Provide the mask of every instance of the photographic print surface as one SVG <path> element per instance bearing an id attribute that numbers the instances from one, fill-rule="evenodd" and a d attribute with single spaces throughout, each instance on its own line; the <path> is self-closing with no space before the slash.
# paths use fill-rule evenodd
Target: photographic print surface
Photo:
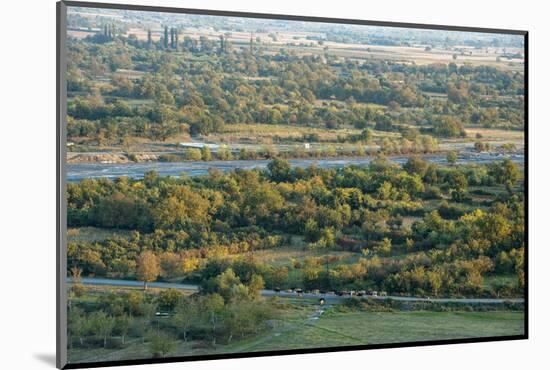
<path id="1" fill-rule="evenodd" d="M 525 336 L 525 52 L 524 35 L 273 19 L 68 6 L 66 16 L 66 71 L 65 169 L 66 215 L 67 361 L 70 365 L 255 353 L 492 338 Z"/>

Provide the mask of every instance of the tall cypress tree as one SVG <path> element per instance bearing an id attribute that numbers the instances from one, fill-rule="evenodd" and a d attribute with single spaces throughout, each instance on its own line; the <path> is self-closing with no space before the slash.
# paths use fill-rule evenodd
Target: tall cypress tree
<path id="1" fill-rule="evenodd" d="M 164 48 L 167 49 L 168 49 L 168 28 L 169 27 L 165 26 L 164 31 Z"/>
<path id="2" fill-rule="evenodd" d="M 152 34 L 150 28 L 147 33 L 147 45 L 149 49 L 152 47 Z"/>
<path id="3" fill-rule="evenodd" d="M 174 49 L 174 28 L 170 28 L 170 48 L 173 49 Z"/>
<path id="4" fill-rule="evenodd" d="M 250 43 L 250 53 L 253 54 L 253 35 L 251 32 Z"/>

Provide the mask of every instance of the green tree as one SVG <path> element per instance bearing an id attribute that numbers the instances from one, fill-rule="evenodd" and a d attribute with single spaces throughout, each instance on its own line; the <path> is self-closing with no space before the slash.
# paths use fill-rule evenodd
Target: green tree
<path id="1" fill-rule="evenodd" d="M 449 187 L 452 198 L 457 201 L 461 201 L 463 198 L 468 186 L 468 182 L 464 174 L 456 170 L 455 170 L 448 173 L 447 178 L 447 183 Z"/>
<path id="2" fill-rule="evenodd" d="M 392 247 L 392 243 L 390 239 L 386 237 L 375 247 L 375 251 L 380 254 L 386 255 L 387 256 L 391 254 Z"/>
<path id="3" fill-rule="evenodd" d="M 304 235 L 308 241 L 312 242 L 316 242 L 321 237 L 320 230 L 320 229 L 317 223 L 313 218 L 309 218 L 306 222 L 304 226 Z"/>
<path id="4" fill-rule="evenodd" d="M 200 161 L 202 158 L 201 150 L 193 148 L 186 150 L 186 159 L 192 161 Z"/>
<path id="5" fill-rule="evenodd" d="M 291 168 L 289 162 L 285 160 L 279 159 L 275 159 L 269 162 L 267 167 L 270 173 L 270 177 L 272 181 L 279 182 L 287 182 L 290 180 Z"/>
<path id="6" fill-rule="evenodd" d="M 69 344 L 72 348 L 74 339 L 77 338 L 81 347 L 84 345 L 84 336 L 89 327 L 89 322 L 88 322 L 84 313 L 80 308 L 76 307 L 71 307 L 68 311 L 67 321 L 68 329 Z"/>
<path id="7" fill-rule="evenodd" d="M 425 175 L 428 167 L 428 163 L 425 160 L 418 156 L 411 156 L 403 166 L 403 170 L 404 169 L 410 174 L 417 174 L 422 177 Z"/>
<path id="8" fill-rule="evenodd" d="M 261 275 L 257 274 L 253 274 L 251 277 L 249 284 L 248 282 L 248 287 L 249 293 L 252 298 L 257 298 L 261 295 L 261 291 L 264 287 L 264 280 Z"/>
<path id="9" fill-rule="evenodd" d="M 438 271 L 428 271 L 427 274 L 427 279 L 431 289 L 434 295 L 439 295 L 440 290 L 443 284 L 443 277 L 442 277 L 440 272 Z"/>
<path id="10" fill-rule="evenodd" d="M 215 278 L 215 286 L 214 291 L 219 294 L 223 297 L 225 302 L 228 302 L 235 297 L 236 293 L 241 292 L 244 287 L 239 277 L 237 276 L 232 268 L 227 269 Z"/>
<path id="11" fill-rule="evenodd" d="M 520 172 L 518 166 L 513 162 L 507 158 L 502 161 L 493 163 L 489 167 L 489 175 L 493 177 L 496 183 L 505 185 L 508 191 L 511 192 L 514 184 L 519 180 L 520 176 Z"/>
<path id="12" fill-rule="evenodd" d="M 428 135 L 422 135 L 421 139 L 423 150 L 426 153 L 431 153 L 437 150 L 438 146 L 438 142 L 432 136 Z"/>
<path id="13" fill-rule="evenodd" d="M 212 154 L 210 148 L 207 146 L 203 146 L 201 149 L 201 154 L 202 160 L 207 161 L 211 161 L 212 159 Z"/>
<path id="14" fill-rule="evenodd" d="M 188 333 L 191 328 L 196 322 L 199 317 L 201 311 L 201 307 L 197 303 L 195 299 L 188 297 L 183 297 L 179 302 L 175 309 L 174 322 L 178 331 L 183 335 L 184 342 L 188 340 Z"/>
<path id="15" fill-rule="evenodd" d="M 232 158 L 233 157 L 231 152 L 227 147 L 223 146 L 218 149 L 216 153 L 218 159 L 223 160 L 231 160 Z"/>
<path id="16" fill-rule="evenodd" d="M 122 314 L 124 315 L 116 316 L 115 319 L 115 330 L 120 334 L 122 342 L 122 344 L 125 344 L 125 340 L 128 333 L 131 325 L 132 323 L 132 317 L 126 314 Z"/>
<path id="17" fill-rule="evenodd" d="M 176 347 L 176 343 L 174 339 L 168 335 L 164 333 L 158 333 L 150 336 L 150 348 L 153 358 L 166 358 L 169 354 L 173 352 Z"/>
<path id="18" fill-rule="evenodd" d="M 448 115 L 440 116 L 434 119 L 433 131 L 436 136 L 451 137 L 465 137 L 466 133 L 463 125 L 458 118 Z"/>
<path id="19" fill-rule="evenodd" d="M 458 159 L 458 155 L 456 151 L 448 151 L 447 154 L 446 158 L 448 163 L 451 165 L 455 165 Z"/>
<path id="20" fill-rule="evenodd" d="M 107 349 L 107 340 L 110 336 L 115 326 L 115 319 L 102 311 L 95 311 L 89 317 L 91 329 L 94 334 L 103 340 L 103 347 Z"/>
<path id="21" fill-rule="evenodd" d="M 186 186 L 180 186 L 157 203 L 152 211 L 154 225 L 156 229 L 173 230 L 189 233 L 199 231 L 205 229 L 210 223 L 211 217 L 210 213 L 213 205 L 199 193 Z"/>
<path id="22" fill-rule="evenodd" d="M 170 311 L 170 312 L 174 310 L 182 298 L 182 293 L 175 289 L 169 288 L 171 289 L 166 289 L 161 291 L 158 297 L 158 305 L 161 310 Z"/>
<path id="23" fill-rule="evenodd" d="M 361 141 L 365 142 L 366 143 L 371 143 L 373 138 L 373 135 L 372 130 L 367 128 L 367 129 L 362 130 L 360 136 Z"/>
<path id="24" fill-rule="evenodd" d="M 201 312 L 206 321 L 210 326 L 210 334 L 212 341 L 215 346 L 216 342 L 216 333 L 219 326 L 223 317 L 224 307 L 225 306 L 223 297 L 216 293 L 212 293 L 214 294 L 209 294 L 203 297 L 202 298 L 200 305 L 202 308 Z"/>
<path id="25" fill-rule="evenodd" d="M 491 146 L 490 145 L 489 143 L 485 143 L 481 141 L 476 141 L 474 145 L 475 150 L 479 152 L 489 151 Z"/>
<path id="26" fill-rule="evenodd" d="M 166 25 L 164 28 L 164 41 L 163 39 L 164 45 L 164 49 L 168 49 L 169 43 L 168 32 L 168 28 Z"/>

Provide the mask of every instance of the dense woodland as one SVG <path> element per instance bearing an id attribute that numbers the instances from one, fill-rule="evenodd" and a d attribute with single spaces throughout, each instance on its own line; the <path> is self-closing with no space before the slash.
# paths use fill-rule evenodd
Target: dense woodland
<path id="1" fill-rule="evenodd" d="M 243 282 L 249 282 L 252 275 L 259 274 L 269 288 L 289 288 L 289 268 L 302 270 L 299 288 L 328 290 L 353 289 L 376 289 L 405 294 L 464 295 L 491 294 L 483 291 L 483 276 L 490 273 L 517 274 L 518 283 L 514 286 L 493 288 L 520 292 L 523 284 L 524 211 L 522 192 L 516 190 L 521 175 L 516 165 L 508 160 L 485 166 L 440 167 L 413 156 L 402 168 L 379 158 L 366 168 L 347 167 L 336 170 L 290 168 L 288 161 L 273 160 L 265 172 L 240 170 L 226 174 L 214 170 L 207 176 L 187 178 L 160 177 L 151 171 L 143 180 L 117 179 L 86 180 L 68 185 L 68 218 L 70 227 L 90 226 L 133 230 L 130 236 L 111 238 L 101 242 L 73 242 L 69 244 L 69 267 L 79 267 L 85 275 L 136 277 L 136 260 L 145 251 L 152 251 L 162 267 L 155 277 L 188 279 L 208 285 L 208 280 L 231 268 Z M 256 260 L 250 252 L 255 250 L 281 248 L 287 245 L 325 251 L 327 256 L 309 259 L 302 265 L 274 267 Z M 359 258 L 352 265 L 341 264 L 329 252 L 342 250 L 357 252 Z M 490 194 L 483 190 L 468 190 L 480 186 L 502 188 L 497 196 L 481 202 L 471 199 L 477 194 Z M 403 219 L 410 216 L 421 218 L 409 227 L 403 226 Z"/>

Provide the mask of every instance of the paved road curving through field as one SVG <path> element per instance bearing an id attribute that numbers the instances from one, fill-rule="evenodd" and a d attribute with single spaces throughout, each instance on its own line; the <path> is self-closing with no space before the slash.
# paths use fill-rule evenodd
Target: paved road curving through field
<path id="1" fill-rule="evenodd" d="M 450 303 L 479 304 L 500 304 L 505 302 L 520 303 L 524 302 L 524 298 L 507 298 L 505 299 L 499 298 L 434 298 L 403 296 L 367 296 L 367 297 L 381 300 L 390 299 L 398 301 L 411 302 L 427 302 Z M 270 297 L 275 296 L 286 298 L 311 298 L 318 299 L 323 298 L 327 301 L 334 302 L 353 297 L 348 295 L 344 296 L 340 296 L 333 294 L 299 293 L 284 291 L 278 292 L 271 290 L 262 290 L 262 296 Z M 144 282 L 129 280 L 99 278 L 92 278 L 86 277 L 81 279 L 82 283 L 86 285 L 104 286 L 137 287 L 142 287 Z M 163 282 L 150 282 L 147 287 L 154 288 L 161 288 L 165 289 L 170 288 L 184 290 L 191 290 L 196 291 L 199 289 L 198 285 L 190 284 L 173 283 Z M 66 282 L 72 282 L 69 277 Z"/>

